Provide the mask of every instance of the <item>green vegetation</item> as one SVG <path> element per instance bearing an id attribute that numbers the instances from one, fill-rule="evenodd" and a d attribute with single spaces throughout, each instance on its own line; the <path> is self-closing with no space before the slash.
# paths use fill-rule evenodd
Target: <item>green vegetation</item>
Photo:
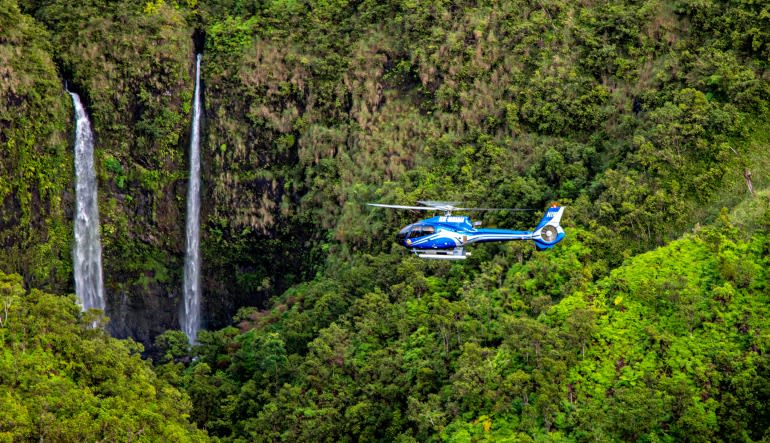
<path id="1" fill-rule="evenodd" d="M 338 273 L 288 291 L 267 311 L 244 311 L 236 318 L 237 326 L 202 334 L 191 355 L 173 331 L 159 337 L 158 345 L 166 353 L 160 371 L 170 375 L 191 394 L 195 407 L 192 418 L 202 427 L 228 441 L 547 441 L 732 441 L 737 434 L 752 442 L 768 437 L 770 387 L 768 266 L 770 207 L 765 202 L 760 231 L 747 237 L 724 216 L 720 223 L 632 259 L 596 282 L 591 281 L 597 264 L 584 239 L 590 235 L 573 228 L 563 246 L 545 254 L 514 245 L 502 248 L 494 258 L 472 266 L 405 259 L 365 259 L 332 271 Z M 187 368 L 176 362 L 188 354 L 197 358 Z M 371 272 L 383 268 L 393 269 L 387 273 Z"/>
<path id="2" fill-rule="evenodd" d="M 770 7 L 758 1 L 645 0 L 596 3 L 561 0 L 426 1 L 174 0 L 0 1 L 0 271 L 23 275 L 3 278 L 15 313 L 55 310 L 51 326 L 32 320 L 1 325 L 14 371 L 0 380 L 12 388 L 0 411 L 1 439 L 129 439 L 143 426 L 146 440 L 202 439 L 185 417 L 221 441 L 758 441 L 770 439 L 768 328 L 770 81 Z M 527 244 L 481 245 L 465 263 L 419 262 L 392 243 L 393 232 L 414 219 L 410 214 L 367 208 L 365 202 L 412 203 L 419 199 L 457 200 L 475 206 L 543 208 L 553 200 L 566 205 L 567 240 L 551 252 L 537 253 Z M 68 300 L 41 294 L 71 292 L 70 234 L 73 208 L 70 105 L 60 80 L 83 96 L 95 129 L 110 331 L 142 341 L 155 358 L 154 374 L 133 343 L 112 341 Z M 202 245 L 205 324 L 197 345 L 191 348 L 175 325 L 181 287 L 188 138 L 195 50 L 202 50 L 204 90 Z M 506 227 L 532 226 L 536 215 L 502 212 L 483 215 L 485 224 Z M 80 365 L 121 382 L 110 392 L 101 376 L 80 375 Z M 104 370 L 98 348 L 124 365 Z"/>
<path id="3" fill-rule="evenodd" d="M 115 340 L 101 328 L 107 319 L 99 312 L 81 313 L 73 298 L 50 295 L 37 290 L 24 291 L 20 276 L 0 274 L 0 392 L 0 442 L 35 441 L 80 442 L 85 441 L 207 441 L 206 435 L 186 422 L 191 406 L 188 396 L 157 377 L 149 363 L 139 358 L 142 346 L 130 340 Z"/>
<path id="4" fill-rule="evenodd" d="M 0 246 L 0 269 L 16 271 L 24 275 L 26 285 L 61 291 L 67 287 L 64 283 L 73 274 L 69 248 L 72 223 L 65 215 L 64 207 L 72 207 L 74 203 L 74 163 L 68 149 L 72 105 L 69 96 L 62 90 L 52 58 L 48 32 L 31 18 L 21 13 L 14 1 L 2 0 L 0 4 L 0 107 Z"/>

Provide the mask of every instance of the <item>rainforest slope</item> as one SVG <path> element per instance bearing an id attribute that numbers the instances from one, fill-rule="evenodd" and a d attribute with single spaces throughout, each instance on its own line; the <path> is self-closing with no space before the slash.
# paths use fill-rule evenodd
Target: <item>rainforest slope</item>
<path id="1" fill-rule="evenodd" d="M 760 440 L 767 437 L 767 222 L 770 7 L 760 2 L 699 1 L 372 1 L 128 0 L 117 3 L 100 0 L 0 1 L 0 271 L 19 274 L 24 287 L 72 293 L 71 239 L 73 210 L 72 110 L 65 86 L 83 96 L 95 130 L 109 329 L 115 336 L 135 338 L 160 353 L 159 377 L 190 393 L 193 421 L 223 440 L 457 440 L 508 439 L 635 440 Z M 538 255 L 526 244 L 480 245 L 465 263 L 418 262 L 393 243 L 392 235 L 415 216 L 367 208 L 365 202 L 413 204 L 418 199 L 458 200 L 474 206 L 535 208 L 536 212 L 483 214 L 485 225 L 522 228 L 535 225 L 538 212 L 554 199 L 567 206 L 567 240 L 554 251 Z M 195 51 L 203 51 L 204 119 L 202 226 L 204 316 L 208 329 L 193 350 L 175 330 L 181 294 L 188 136 Z"/>
<path id="2" fill-rule="evenodd" d="M 150 343 L 153 336 L 177 323 L 184 238 L 183 225 L 187 143 L 195 50 L 204 50 L 205 121 L 203 227 L 205 318 L 210 326 L 225 325 L 240 305 L 264 306 L 267 298 L 315 275 L 330 260 L 345 259 L 358 251 L 389 251 L 389 234 L 409 218 L 365 209 L 366 201 L 410 202 L 422 197 L 461 200 L 474 205 L 541 208 L 554 199 L 569 205 L 574 223 L 592 230 L 608 266 L 674 237 L 696 221 L 712 220 L 720 206 L 740 201 L 745 196 L 744 171 L 761 171 L 767 163 L 760 146 L 767 139 L 764 121 L 767 105 L 767 25 L 761 5 L 654 1 L 637 3 L 503 2 L 481 3 L 340 2 L 302 3 L 127 1 L 119 9 L 103 1 L 41 0 L 25 3 L 21 12 L 11 0 L 4 0 L 9 31 L 3 41 L 9 81 L 3 85 L 4 184 L 3 262 L 32 285 L 71 291 L 68 238 L 72 207 L 70 157 L 71 119 L 61 82 L 84 96 L 96 134 L 107 290 L 112 332 Z M 535 217 L 503 213 L 486 217 L 486 223 L 507 226 L 532 224 Z M 754 186 L 764 187 L 767 174 L 755 173 Z"/>
<path id="3" fill-rule="evenodd" d="M 288 291 L 266 312 L 242 312 L 235 327 L 200 334 L 198 344 L 191 352 L 182 333 L 176 330 L 158 337 L 166 356 L 159 370 L 185 387 L 194 402 L 193 419 L 203 428 L 227 441 L 736 441 L 761 441 L 768 438 L 770 387 L 770 336 L 768 270 L 770 254 L 770 204 L 764 200 L 746 204 L 741 216 L 731 217 L 724 211 L 716 225 L 696 231 L 664 247 L 634 257 L 602 279 L 594 280 L 602 265 L 588 244 L 591 234 L 576 228 L 560 247 L 544 254 L 516 245 L 474 264 L 426 263 L 416 258 L 363 257 L 329 277 Z M 186 368 L 181 361 L 195 355 L 195 362 Z"/>

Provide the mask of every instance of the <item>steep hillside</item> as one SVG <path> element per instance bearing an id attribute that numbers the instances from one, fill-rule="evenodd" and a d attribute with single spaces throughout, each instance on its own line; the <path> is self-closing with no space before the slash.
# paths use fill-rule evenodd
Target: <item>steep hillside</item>
<path id="1" fill-rule="evenodd" d="M 206 245 L 208 261 L 234 271 L 255 291 L 274 293 L 283 289 L 280 254 L 290 260 L 299 256 L 310 269 L 348 259 L 360 252 L 375 254 L 391 250 L 391 233 L 411 219 L 406 215 L 369 210 L 364 202 L 409 203 L 421 198 L 460 200 L 476 205 L 539 208 L 553 199 L 568 204 L 575 224 L 600 234 L 590 238 L 592 248 L 612 268 L 628 257 L 666 242 L 697 224 L 714 220 L 722 205 L 741 201 L 747 194 L 743 172 L 754 169 L 753 184 L 757 189 L 768 186 L 766 154 L 768 75 L 763 49 L 768 44 L 760 5 L 741 4 L 707 5 L 696 2 L 586 3 L 508 1 L 488 4 L 427 2 L 327 3 L 276 2 L 262 6 L 228 1 L 200 7 L 200 15 L 205 24 L 209 121 L 210 212 Z M 511 226 L 534 223 L 526 214 L 485 215 L 487 224 Z M 226 287 L 220 272 L 210 268 L 208 277 Z"/>
<path id="2" fill-rule="evenodd" d="M 336 271 L 352 280 L 324 279 L 286 293 L 268 312 L 241 312 L 237 326 L 199 335 L 200 343 L 191 353 L 197 358 L 180 379 L 196 405 L 192 416 L 198 424 L 226 441 L 502 441 L 733 441 L 738 435 L 747 442 L 768 438 L 770 387 L 768 270 L 770 205 L 765 201 L 755 223 L 762 228 L 751 236 L 733 226 L 725 212 L 717 224 L 632 259 L 597 282 L 590 283 L 598 262 L 585 242 L 591 235 L 573 228 L 565 244 L 549 252 L 532 254 L 517 247 L 507 248 L 477 269 L 459 264 L 427 264 L 414 258 L 387 262 L 370 258 Z M 166 351 L 164 371 L 183 371 L 172 359 L 187 355 L 168 332 L 159 343 Z M 366 271 L 385 267 L 392 269 L 387 275 Z"/>
<path id="3" fill-rule="evenodd" d="M 762 234 L 749 239 L 730 225 L 703 231 L 655 251 L 636 257 L 599 284 L 591 294 L 568 297 L 559 306 L 592 309 L 597 320 L 592 346 L 565 379 L 575 413 L 575 433 L 586 439 L 595 439 L 609 434 L 626 441 L 672 437 L 678 441 L 728 441 L 740 437 L 750 442 L 768 438 L 770 386 L 767 381 L 770 365 L 767 352 L 770 336 L 767 322 L 770 297 L 767 272 L 770 243 L 766 237 L 770 211 L 765 203 Z M 556 309 L 555 320 L 570 322 L 571 309 Z"/>

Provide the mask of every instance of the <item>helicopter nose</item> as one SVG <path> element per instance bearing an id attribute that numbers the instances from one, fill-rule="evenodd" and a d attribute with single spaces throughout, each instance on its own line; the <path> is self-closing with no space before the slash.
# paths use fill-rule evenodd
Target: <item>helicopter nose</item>
<path id="1" fill-rule="evenodd" d="M 396 238 L 396 243 L 400 244 L 401 245 L 407 245 L 406 240 L 409 232 L 412 226 L 413 225 L 408 225 L 410 226 L 405 227 L 400 231 L 397 233 Z"/>

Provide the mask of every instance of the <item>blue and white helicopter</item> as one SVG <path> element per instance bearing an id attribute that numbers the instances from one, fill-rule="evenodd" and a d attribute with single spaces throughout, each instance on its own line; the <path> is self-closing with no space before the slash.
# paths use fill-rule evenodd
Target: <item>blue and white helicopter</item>
<path id="1" fill-rule="evenodd" d="M 533 231 L 519 231 L 502 229 L 480 228 L 481 222 L 472 222 L 468 216 L 453 216 L 452 211 L 522 210 L 520 209 L 474 208 L 457 207 L 454 202 L 418 201 L 422 206 L 409 206 L 369 203 L 368 205 L 377 207 L 427 211 L 443 211 L 444 215 L 425 219 L 405 227 L 397 233 L 397 242 L 407 248 L 421 258 L 451 260 L 463 260 L 472 254 L 465 250 L 465 246 L 476 243 L 522 240 L 532 240 L 539 251 L 552 248 L 564 238 L 565 232 L 559 224 L 565 208 L 555 204 L 551 206 Z"/>

